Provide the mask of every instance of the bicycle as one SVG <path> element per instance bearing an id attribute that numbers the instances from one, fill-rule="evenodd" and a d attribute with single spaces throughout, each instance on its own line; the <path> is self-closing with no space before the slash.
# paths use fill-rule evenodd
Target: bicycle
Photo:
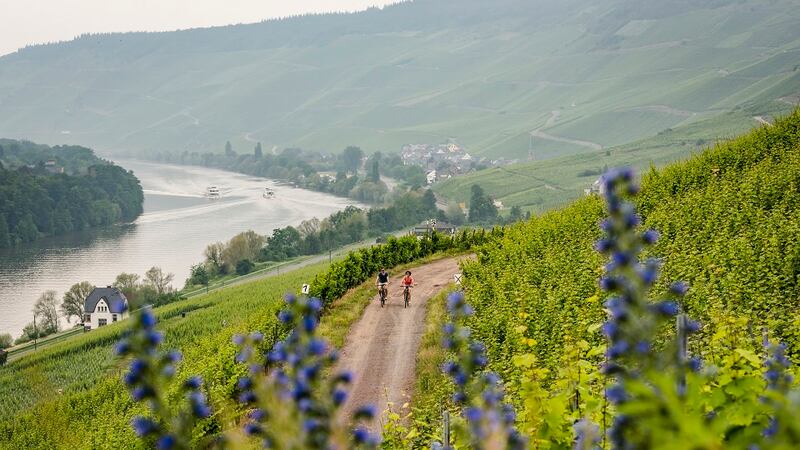
<path id="1" fill-rule="evenodd" d="M 414 286 L 409 285 L 405 285 L 407 286 L 404 286 L 404 291 L 403 295 L 404 299 L 404 308 L 406 308 L 409 306 L 410 298 L 410 288 Z"/>
<path id="2" fill-rule="evenodd" d="M 378 288 L 381 306 L 383 308 L 385 304 L 388 293 L 386 286 L 387 285 L 382 283 L 378 285 Z"/>

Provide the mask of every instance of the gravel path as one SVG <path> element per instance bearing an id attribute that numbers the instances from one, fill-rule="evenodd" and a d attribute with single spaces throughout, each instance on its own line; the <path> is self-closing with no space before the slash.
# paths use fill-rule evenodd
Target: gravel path
<path id="1" fill-rule="evenodd" d="M 343 408 L 342 418 L 347 419 L 356 407 L 367 404 L 375 405 L 382 416 L 390 402 L 398 408 L 411 399 L 415 377 L 416 357 L 421 337 L 425 328 L 426 302 L 453 281 L 453 274 L 460 272 L 457 258 L 449 258 L 411 269 L 417 285 L 412 291 L 410 306 L 404 309 L 400 282 L 403 274 L 392 274 L 389 287 L 389 294 L 385 307 L 381 308 L 377 295 L 350 331 L 342 350 L 339 366 L 353 372 L 354 380 L 349 397 Z M 372 431 L 379 431 L 382 420 L 376 420 L 371 425 Z"/>

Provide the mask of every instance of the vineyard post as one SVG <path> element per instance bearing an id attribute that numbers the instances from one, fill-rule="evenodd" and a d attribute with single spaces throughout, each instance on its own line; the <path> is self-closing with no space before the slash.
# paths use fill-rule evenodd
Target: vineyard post
<path id="1" fill-rule="evenodd" d="M 37 344 L 38 332 L 36 322 L 36 315 L 35 312 L 33 317 L 34 331 L 34 350 L 37 350 Z"/>
<path id="2" fill-rule="evenodd" d="M 450 418 L 448 410 L 443 410 L 443 446 L 444 450 L 451 450 L 450 441 Z"/>

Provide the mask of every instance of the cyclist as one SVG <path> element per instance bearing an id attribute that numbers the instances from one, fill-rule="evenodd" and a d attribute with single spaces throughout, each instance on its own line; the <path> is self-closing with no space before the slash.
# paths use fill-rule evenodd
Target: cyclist
<path id="1" fill-rule="evenodd" d="M 386 287 L 389 283 L 389 275 L 385 268 L 381 268 L 377 276 L 376 282 L 376 286 L 378 287 L 379 294 L 381 294 L 385 297 L 387 293 L 386 291 Z"/>
<path id="2" fill-rule="evenodd" d="M 404 278 L 402 279 L 401 284 L 402 285 L 404 289 L 404 294 L 406 290 L 407 292 L 408 290 L 408 299 L 410 303 L 410 301 L 411 296 L 410 291 L 410 287 L 413 287 L 415 283 L 410 271 L 406 271 L 405 274 Z"/>

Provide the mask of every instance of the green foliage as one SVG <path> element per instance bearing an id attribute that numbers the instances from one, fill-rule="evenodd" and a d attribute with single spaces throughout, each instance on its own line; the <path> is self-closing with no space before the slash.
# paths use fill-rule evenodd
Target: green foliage
<path id="1" fill-rule="evenodd" d="M 340 156 L 341 163 L 343 168 L 355 174 L 361 166 L 361 160 L 364 155 L 363 151 L 358 147 L 352 146 L 348 146 L 344 150 Z"/>
<path id="2" fill-rule="evenodd" d="M 774 339 L 787 343 L 791 357 L 800 358 L 800 324 L 795 313 L 800 292 L 798 282 L 800 227 L 795 219 L 800 212 L 800 192 L 796 187 L 800 174 L 800 110 L 775 124 L 709 150 L 688 161 L 650 172 L 642 181 L 642 190 L 636 201 L 645 227 L 658 230 L 663 236 L 649 254 L 663 259 L 662 280 L 685 280 L 692 288 L 682 304 L 683 311 L 705 324 L 703 330 L 690 340 L 690 350 L 718 369 L 715 375 L 693 381 L 696 395 L 680 421 L 690 428 L 668 436 L 661 434 L 659 441 L 683 442 L 680 437 L 694 439 L 699 448 L 714 448 L 720 436 L 740 444 L 767 424 L 765 414 L 757 399 L 763 392 L 760 370 L 760 329 L 766 326 Z M 604 341 L 598 330 L 605 317 L 602 297 L 596 284 L 604 262 L 592 247 L 599 234 L 597 225 L 605 214 L 599 198 L 591 196 L 562 209 L 507 229 L 504 235 L 479 249 L 477 260 L 463 264 L 468 299 L 477 312 L 469 323 L 476 339 L 486 342 L 491 369 L 502 375 L 519 411 L 522 429 L 543 448 L 568 446 L 572 439 L 571 422 L 583 416 L 603 424 L 602 382 L 596 368 L 602 360 Z M 703 429 L 703 416 L 710 411 L 727 416 L 718 422 L 722 428 Z M 662 281 L 655 288 L 655 295 L 666 290 Z"/>
<path id="3" fill-rule="evenodd" d="M 476 184 L 471 186 L 471 195 L 469 205 L 469 221 L 476 223 L 482 223 L 494 221 L 498 215 L 498 211 L 491 198 L 487 197 L 484 191 L 479 185 Z"/>
<path id="4" fill-rule="evenodd" d="M 208 286 L 210 281 L 210 276 L 208 270 L 204 264 L 196 264 L 191 267 L 191 273 L 189 281 L 191 285 L 195 285 Z"/>
<path id="5" fill-rule="evenodd" d="M 14 362 L 0 369 L 0 448 L 140 448 L 130 427 L 130 419 L 143 411 L 130 400 L 121 380 L 122 367 L 115 362 L 111 349 L 131 325 L 126 321 L 121 321 L 51 346 Z M 158 329 L 166 334 L 164 346 L 181 350 L 185 356 L 175 379 L 184 379 L 188 373 L 203 376 L 213 409 L 239 414 L 239 410 L 232 406 L 236 381 L 247 369 L 236 364 L 234 360 L 236 348 L 231 341 L 231 335 L 251 330 L 261 330 L 266 336 L 266 345 L 270 345 L 285 332 L 276 318 L 286 292 L 294 292 L 324 267 L 317 265 L 260 281 L 213 292 L 207 295 L 173 303 L 155 310 L 159 323 Z M 208 424 L 209 429 L 220 426 L 225 419 L 219 416 Z"/>
<path id="6" fill-rule="evenodd" d="M 139 182 L 131 172 L 95 157 L 91 150 L 83 148 L 38 146 L 27 142 L 3 141 L 10 150 L 5 151 L 6 168 L 0 168 L 0 198 L 8 199 L 0 204 L 0 248 L 23 242 L 31 242 L 45 236 L 51 236 L 135 219 L 142 212 L 143 194 Z M 41 161 L 52 159 L 61 167 L 67 166 L 70 170 L 63 173 L 50 173 Z M 28 165 L 31 160 L 39 160 L 39 164 Z"/>
<path id="7" fill-rule="evenodd" d="M 253 270 L 254 266 L 253 262 L 247 259 L 239 261 L 236 265 L 236 271 L 237 275 L 245 275 L 249 273 Z"/>
<path id="8" fill-rule="evenodd" d="M 449 250 L 465 250 L 503 235 L 503 229 L 496 228 L 488 232 L 482 229 L 461 232 L 454 236 L 444 236 L 438 233 L 431 233 L 421 238 L 411 235 L 404 236 L 400 238 L 390 237 L 385 244 L 378 245 L 351 252 L 341 261 L 332 264 L 327 272 L 316 277 L 311 286 L 310 296 L 320 298 L 327 304 L 373 276 L 382 267 L 391 267 L 406 263 L 439 252 Z"/>
<path id="9" fill-rule="evenodd" d="M 70 321 L 72 317 L 76 318 L 78 322 L 83 322 L 85 300 L 95 287 L 94 285 L 87 281 L 83 281 L 72 285 L 68 291 L 64 293 L 60 307 L 60 311 L 65 318 Z"/>
<path id="10" fill-rule="evenodd" d="M 3 333 L 1 334 L 0 335 L 0 349 L 5 349 L 9 347 L 13 344 L 13 340 L 11 335 L 8 333 Z"/>

